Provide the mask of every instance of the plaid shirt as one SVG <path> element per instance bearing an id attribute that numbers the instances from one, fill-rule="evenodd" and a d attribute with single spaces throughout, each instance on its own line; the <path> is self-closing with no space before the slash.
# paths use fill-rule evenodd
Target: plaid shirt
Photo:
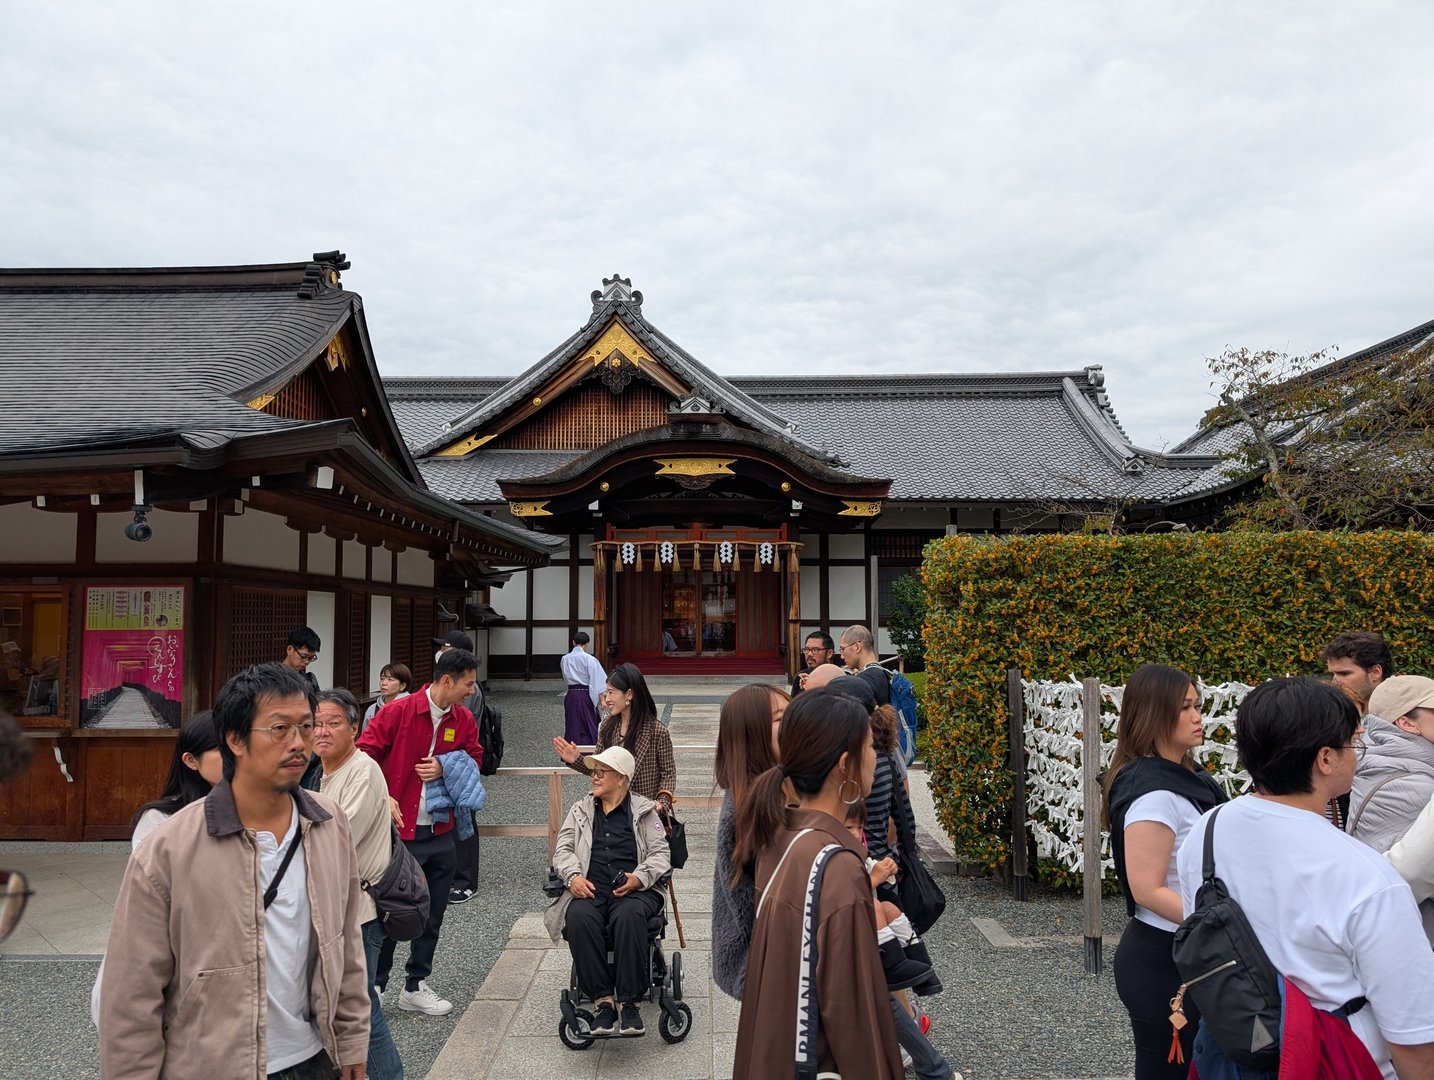
<path id="1" fill-rule="evenodd" d="M 659 798 L 659 791 L 675 792 L 676 778 L 675 758 L 668 729 L 658 720 L 639 726 L 633 751 L 635 770 L 629 789 L 657 802 L 665 812 L 671 812 L 671 804 L 666 796 Z M 603 724 L 600 728 L 596 746 L 599 753 L 618 742 L 617 736 L 618 724 Z M 581 758 L 569 767 L 586 774 L 590 771 Z"/>

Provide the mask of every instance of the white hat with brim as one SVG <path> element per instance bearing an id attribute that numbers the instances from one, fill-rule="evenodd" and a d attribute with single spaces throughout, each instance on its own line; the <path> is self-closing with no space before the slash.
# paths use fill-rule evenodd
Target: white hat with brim
<path id="1" fill-rule="evenodd" d="M 599 754 L 591 755 L 584 758 L 585 765 L 590 769 L 599 764 L 621 774 L 630 781 L 635 771 L 635 761 L 632 754 L 622 746 L 611 746 Z"/>
<path id="2" fill-rule="evenodd" d="M 1398 719 L 1408 715 L 1416 708 L 1434 708 L 1434 680 L 1423 676 L 1404 675 L 1391 677 L 1377 684 L 1371 693 L 1368 705 L 1368 712 L 1392 723 Z"/>

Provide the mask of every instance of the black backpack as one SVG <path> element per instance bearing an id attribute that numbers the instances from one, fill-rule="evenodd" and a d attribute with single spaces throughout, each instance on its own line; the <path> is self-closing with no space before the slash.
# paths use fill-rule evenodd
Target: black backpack
<path id="1" fill-rule="evenodd" d="M 382 926 L 387 936 L 396 941 L 411 941 L 422 935 L 428 922 L 430 909 L 430 894 L 426 878 L 421 867 L 399 836 L 397 828 L 391 824 L 392 846 L 390 862 L 377 882 L 361 881 L 361 886 L 374 900 Z"/>
<path id="2" fill-rule="evenodd" d="M 504 742 L 501 711 L 494 706 L 485 702 L 479 722 L 479 740 L 482 750 L 481 774 L 486 776 L 495 774 L 501 764 L 504 752 Z"/>
<path id="3" fill-rule="evenodd" d="M 1183 982 L 1176 1000 L 1188 993 L 1199 1009 L 1204 1027 L 1226 1057 L 1239 1066 L 1273 1073 L 1279 1069 L 1282 1004 L 1278 974 L 1237 902 L 1230 897 L 1223 882 L 1214 875 L 1213 830 L 1219 807 L 1207 819 L 1203 845 L 1202 884 L 1196 895 L 1194 910 L 1175 932 L 1173 956 Z"/>

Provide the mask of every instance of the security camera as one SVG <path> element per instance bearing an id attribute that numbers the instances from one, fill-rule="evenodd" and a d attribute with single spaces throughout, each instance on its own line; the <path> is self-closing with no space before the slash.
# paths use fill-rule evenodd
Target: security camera
<path id="1" fill-rule="evenodd" d="M 147 542 L 152 536 L 152 527 L 148 524 L 146 517 L 150 507 L 137 505 L 133 508 L 134 518 L 133 522 L 124 528 L 124 533 L 127 538 L 136 542 Z"/>

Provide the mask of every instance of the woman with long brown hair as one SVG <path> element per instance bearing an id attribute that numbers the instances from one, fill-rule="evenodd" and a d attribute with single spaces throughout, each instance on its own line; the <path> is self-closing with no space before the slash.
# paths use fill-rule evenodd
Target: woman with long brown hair
<path id="1" fill-rule="evenodd" d="M 608 677 L 608 685 L 601 698 L 610 713 L 598 728 L 597 753 L 618 744 L 632 754 L 636 764 L 630 790 L 658 803 L 663 812 L 671 813 L 676 781 L 675 759 L 668 729 L 659 721 L 654 700 L 642 673 L 634 664 L 624 663 L 615 667 Z M 556 736 L 552 742 L 561 759 L 572 768 L 585 774 L 590 771 L 577 744 Z"/>
<path id="2" fill-rule="evenodd" d="M 1187 1023 L 1177 1031 L 1170 1022 L 1171 1002 L 1182 982 L 1172 958 L 1174 932 L 1184 918 L 1175 855 L 1199 816 L 1228 797 L 1194 760 L 1192 751 L 1204 741 L 1200 697 L 1193 679 L 1182 670 L 1164 664 L 1147 664 L 1134 671 L 1123 691 L 1114 757 L 1104 779 L 1104 817 L 1109 827 L 1116 870 L 1130 917 L 1114 957 L 1115 984 L 1131 1020 L 1136 1055 L 1135 1080 L 1180 1080 L 1187 1075 L 1199 1017 L 1187 996 L 1183 1006 Z"/>
<path id="3" fill-rule="evenodd" d="M 867 709 L 849 697 L 808 690 L 789 705 L 779 729 L 779 764 L 758 775 L 739 804 L 733 858 L 736 867 L 754 860 L 758 899 L 737 1038 L 733 1077 L 744 1080 L 792 1075 L 795 1068 L 868 1080 L 899 1080 L 903 1073 L 887 987 L 876 942 L 877 930 L 864 855 L 844 824 L 846 809 L 868 795 L 876 764 Z M 795 806 L 788 806 L 788 790 L 795 796 Z"/>
<path id="4" fill-rule="evenodd" d="M 714 770 L 717 785 L 725 791 L 717 825 L 717 851 L 714 871 L 712 917 L 712 962 L 714 979 L 722 990 L 734 998 L 741 999 L 755 908 L 755 887 L 751 863 L 733 865 L 732 856 L 735 834 L 736 807 L 755 778 L 777 764 L 777 739 L 781 721 L 790 699 L 785 691 L 770 683 L 756 683 L 740 688 L 728 697 L 720 711 Z"/>

